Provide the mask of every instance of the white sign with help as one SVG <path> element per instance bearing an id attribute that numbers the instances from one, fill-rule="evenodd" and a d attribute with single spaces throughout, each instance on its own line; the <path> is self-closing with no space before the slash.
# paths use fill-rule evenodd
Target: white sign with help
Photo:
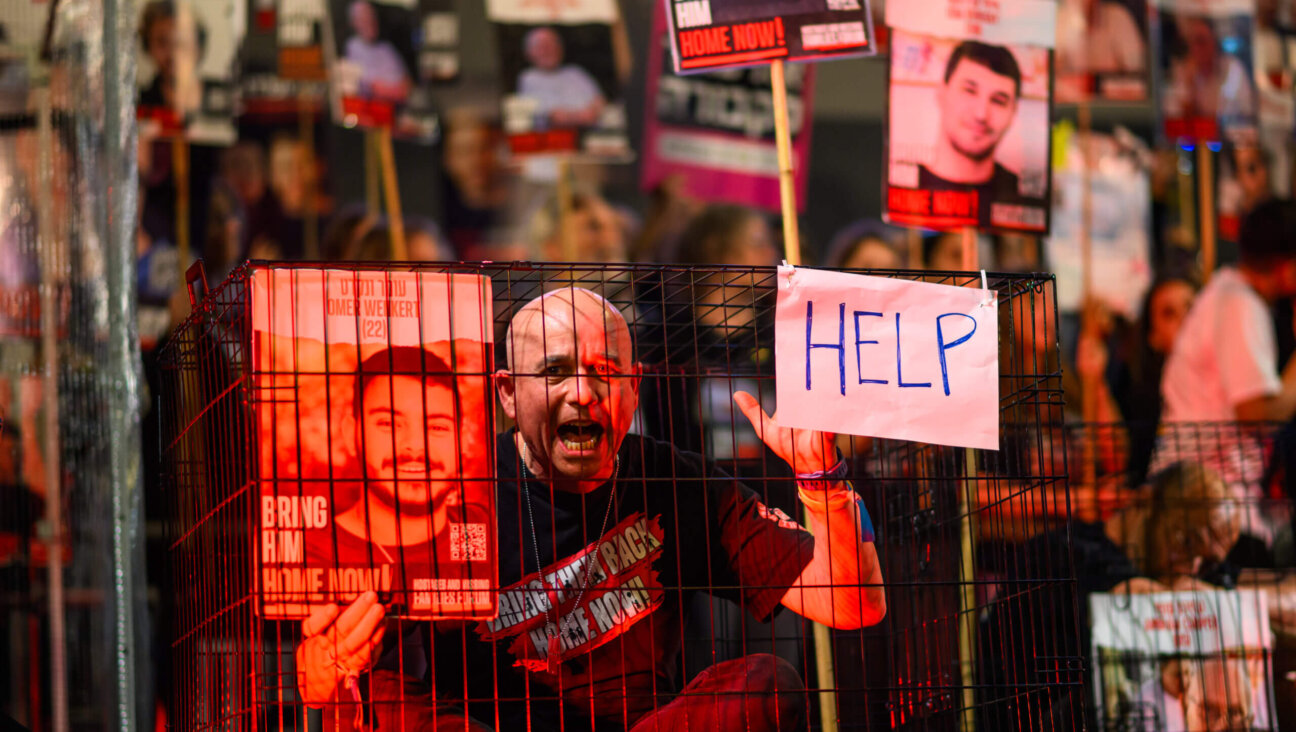
<path id="1" fill-rule="evenodd" d="M 981 449 L 999 449 L 998 309 L 994 291 L 784 266 L 779 268 L 776 320 L 776 385 L 779 422 L 784 426 Z"/>

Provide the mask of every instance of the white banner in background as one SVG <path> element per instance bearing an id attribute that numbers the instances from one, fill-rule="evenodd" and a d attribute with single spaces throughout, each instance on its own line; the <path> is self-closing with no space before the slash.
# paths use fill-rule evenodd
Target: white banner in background
<path id="1" fill-rule="evenodd" d="M 1055 42 L 1057 4 L 1051 0 L 906 0 L 888 3 L 886 9 L 887 25 L 892 28 L 920 34 L 948 38 L 978 40 L 997 45 L 1024 44 L 1052 48 Z"/>

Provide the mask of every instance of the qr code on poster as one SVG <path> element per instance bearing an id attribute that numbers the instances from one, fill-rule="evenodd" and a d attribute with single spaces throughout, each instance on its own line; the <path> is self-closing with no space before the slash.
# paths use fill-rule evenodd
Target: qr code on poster
<path id="1" fill-rule="evenodd" d="M 828 9 L 832 11 L 838 11 L 859 10 L 860 6 L 857 0 L 827 0 Z"/>
<path id="2" fill-rule="evenodd" d="M 485 524 L 479 523 L 451 523 L 451 561 L 487 561 L 487 537 Z"/>

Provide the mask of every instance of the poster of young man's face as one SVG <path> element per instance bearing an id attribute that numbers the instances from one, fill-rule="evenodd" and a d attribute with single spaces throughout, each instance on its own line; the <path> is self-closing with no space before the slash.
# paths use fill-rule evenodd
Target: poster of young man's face
<path id="1" fill-rule="evenodd" d="M 460 580 L 482 581 L 493 572 L 494 461 L 488 325 L 490 303 L 482 281 L 472 276 L 405 273 L 257 269 L 252 278 L 253 383 L 260 477 L 259 541 L 264 612 L 270 617 L 300 617 L 309 605 L 349 601 L 365 589 L 376 589 L 398 606 L 392 612 L 412 616 L 475 616 L 492 608 L 490 597 L 437 594 L 432 585 L 445 580 L 444 589 L 469 589 Z M 372 579 L 370 586 L 335 580 L 349 573 Z M 304 586 L 294 580 L 315 575 L 325 579 Z"/>
<path id="2" fill-rule="evenodd" d="M 1188 8 L 1163 8 L 1160 19 L 1161 35 L 1160 72 L 1162 76 L 1160 102 L 1164 134 L 1170 141 L 1197 142 L 1226 140 L 1237 144 L 1254 144 L 1258 110 L 1258 98 L 1252 71 L 1254 8 L 1247 0 L 1223 0 L 1209 6 Z"/>
<path id="3" fill-rule="evenodd" d="M 1055 64 L 1055 99 L 1061 103 L 1073 103 L 1091 99 L 1131 102 L 1146 101 L 1151 87 L 1150 77 L 1149 10 L 1147 0 L 1061 0 L 1058 7 Z"/>
<path id="4" fill-rule="evenodd" d="M 1050 58 L 1048 50 L 1029 46 L 1003 46 L 974 41 L 959 41 L 896 31 L 891 36 L 886 208 L 892 222 L 940 229 L 973 226 L 982 229 L 1044 233 L 1048 228 L 1049 176 L 1049 92 Z"/>
<path id="5" fill-rule="evenodd" d="M 329 74 L 340 106 L 341 122 L 344 126 L 377 127 L 392 126 L 393 136 L 430 141 L 438 135 L 438 122 L 430 92 L 420 72 L 420 59 L 423 52 L 425 15 L 421 5 L 409 2 L 370 0 L 329 0 L 329 9 L 335 46 L 335 63 Z"/>
<path id="6" fill-rule="evenodd" d="M 628 154 L 624 108 L 615 67 L 611 25 L 603 23 L 543 24 L 496 22 L 496 33 L 504 92 L 503 107 L 504 126 L 514 154 L 565 152 L 598 157 L 623 157 Z"/>
<path id="7" fill-rule="evenodd" d="M 147 0 L 140 4 L 138 31 L 139 60 L 137 108 L 141 119 L 156 120 L 163 135 L 185 134 L 197 142 L 229 144 L 236 138 L 232 120 L 235 103 L 234 78 L 239 46 L 246 27 L 244 4 L 231 0 L 205 0 L 199 3 L 180 0 Z"/>

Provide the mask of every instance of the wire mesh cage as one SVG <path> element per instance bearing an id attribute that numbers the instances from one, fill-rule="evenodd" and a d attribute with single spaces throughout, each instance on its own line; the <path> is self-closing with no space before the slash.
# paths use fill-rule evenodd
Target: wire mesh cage
<path id="1" fill-rule="evenodd" d="M 865 512 L 813 514 L 800 500 L 838 475 L 816 475 L 771 445 L 775 432 L 751 405 L 774 415 L 775 269 L 525 264 L 329 265 L 251 263 L 207 294 L 161 355 L 174 612 L 171 647 L 175 668 L 186 670 L 172 703 L 180 728 L 304 728 L 321 707 L 326 726 L 397 728 L 470 720 L 485 728 L 991 729 L 1074 729 L 1082 718 L 1085 682 L 1070 545 L 1065 430 L 1052 277 L 994 274 L 987 281 L 998 297 L 1001 443 L 998 452 L 839 436 L 842 463 Z M 958 273 L 886 272 L 880 275 L 979 288 L 983 278 Z M 837 547 L 848 533 L 839 573 L 816 579 L 815 546 Z"/>
<path id="2" fill-rule="evenodd" d="M 1093 631 L 1085 641 L 1093 656 L 1094 722 L 1099 729 L 1156 728 L 1284 729 L 1296 722 L 1296 707 L 1283 691 L 1295 666 L 1291 620 L 1296 597 L 1288 568 L 1294 564 L 1291 535 L 1292 426 L 1260 422 L 1204 422 L 1155 425 L 1140 423 L 1077 424 L 1068 427 L 1072 453 L 1091 456 L 1073 490 L 1078 507 L 1074 546 L 1080 589 L 1091 598 L 1080 607 Z"/>

